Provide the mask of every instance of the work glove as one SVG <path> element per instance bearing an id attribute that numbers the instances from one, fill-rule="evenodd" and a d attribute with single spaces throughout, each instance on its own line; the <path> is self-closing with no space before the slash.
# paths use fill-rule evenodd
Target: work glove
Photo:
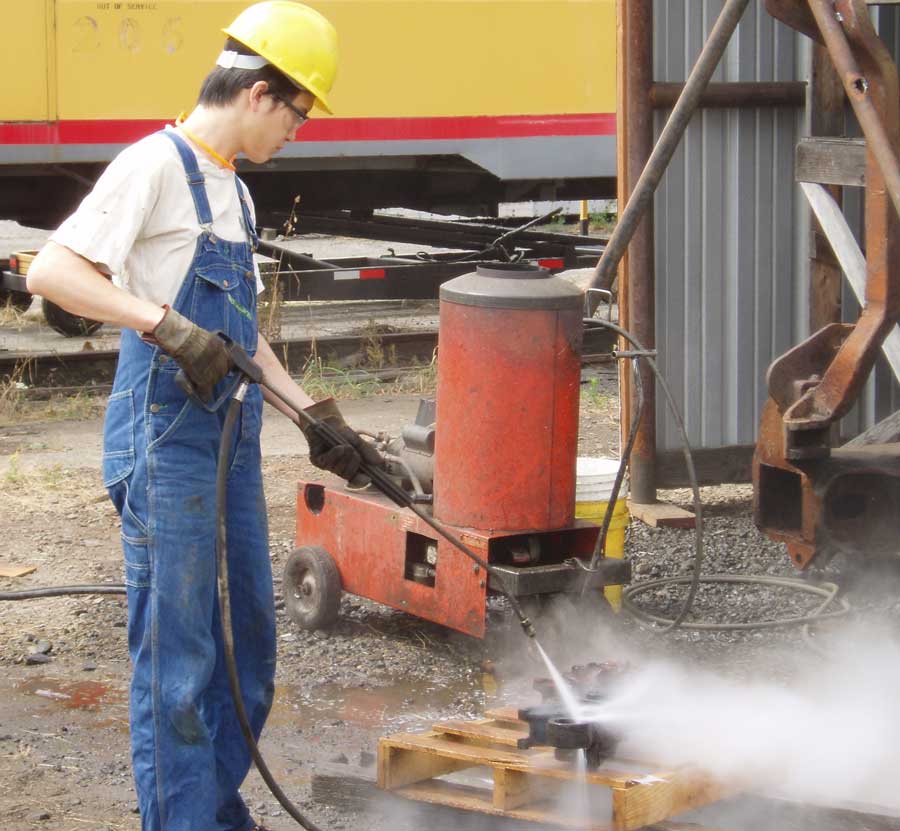
<path id="1" fill-rule="evenodd" d="M 231 362 L 223 342 L 217 335 L 199 326 L 169 307 L 165 307 L 165 314 L 151 334 L 150 339 L 154 341 L 177 362 L 193 384 L 200 399 L 207 402 L 211 399 L 214 386 L 224 378 L 231 368 Z"/>
<path id="2" fill-rule="evenodd" d="M 311 463 L 318 468 L 332 472 L 346 480 L 355 487 L 363 487 L 370 479 L 358 471 L 363 461 L 380 466 L 384 464 L 384 459 L 374 446 L 363 438 L 346 424 L 334 399 L 330 397 L 314 403 L 303 411 L 319 421 L 327 423 L 338 432 L 344 441 L 340 444 L 329 447 L 327 443 L 311 425 L 301 421 L 299 425 L 309 445 L 309 454 Z"/>

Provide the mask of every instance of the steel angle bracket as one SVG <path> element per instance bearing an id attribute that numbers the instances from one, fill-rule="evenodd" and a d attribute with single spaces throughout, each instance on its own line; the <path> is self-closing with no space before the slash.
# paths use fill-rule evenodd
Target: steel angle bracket
<path id="1" fill-rule="evenodd" d="M 595 569 L 589 569 L 582 565 L 577 566 L 569 560 L 563 563 L 520 567 L 492 564 L 492 569 L 501 574 L 504 583 L 512 594 L 520 596 L 566 592 L 571 593 L 580 592 L 585 589 L 599 589 L 607 585 L 623 585 L 630 582 L 631 574 L 630 562 L 616 558 L 603 558 Z M 489 579 L 489 588 L 498 588 L 493 572 Z"/>

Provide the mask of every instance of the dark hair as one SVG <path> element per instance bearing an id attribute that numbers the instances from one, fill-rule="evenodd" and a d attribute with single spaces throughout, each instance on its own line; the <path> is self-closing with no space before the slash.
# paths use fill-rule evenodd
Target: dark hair
<path id="1" fill-rule="evenodd" d="M 248 89 L 261 80 L 267 82 L 269 92 L 274 96 L 292 100 L 301 89 L 270 63 L 258 70 L 228 69 L 217 66 L 211 71 L 202 83 L 198 99 L 199 104 L 211 107 L 223 107 L 229 105 L 243 89 Z M 236 52 L 243 55 L 255 55 L 256 53 L 234 39 L 229 38 L 224 46 L 225 50 Z"/>

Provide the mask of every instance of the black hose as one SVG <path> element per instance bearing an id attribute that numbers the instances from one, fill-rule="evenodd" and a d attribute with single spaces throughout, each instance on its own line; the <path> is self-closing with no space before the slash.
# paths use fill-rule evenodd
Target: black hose
<path id="1" fill-rule="evenodd" d="M 638 360 L 643 359 L 647 361 L 666 397 L 667 404 L 681 433 L 682 446 L 692 490 L 696 520 L 695 552 L 692 576 L 665 578 L 627 587 L 622 592 L 622 608 L 638 620 L 653 627 L 655 632 L 664 633 L 679 628 L 695 631 L 731 631 L 765 629 L 802 624 L 808 626 L 813 623 L 847 614 L 850 605 L 844 598 L 836 598 L 838 587 L 829 583 L 815 586 L 793 578 L 782 578 L 765 575 L 701 575 L 704 556 L 702 516 L 699 489 L 690 446 L 683 420 L 668 386 L 651 354 L 631 335 L 611 322 L 588 318 L 584 324 L 611 329 L 632 344 L 638 354 L 628 356 Z M 740 624 L 701 622 L 684 623 L 685 618 L 691 612 L 700 584 L 752 584 L 785 587 L 800 591 L 819 595 L 825 598 L 822 604 L 810 613 L 795 617 Z M 632 598 L 650 589 L 690 583 L 689 593 L 675 618 L 654 615 L 639 608 Z M 635 371 L 638 412 L 634 418 L 604 520 L 604 524 L 591 563 L 594 568 L 605 547 L 605 529 L 608 528 L 618 491 L 633 445 L 633 441 L 643 406 L 643 390 L 640 384 L 640 373 Z M 836 601 L 841 608 L 827 613 L 826 608 Z"/>
<path id="2" fill-rule="evenodd" d="M 227 485 L 229 466 L 229 457 L 236 423 L 249 383 L 245 378 L 239 385 L 230 401 L 223 427 L 219 451 L 216 493 L 216 544 L 218 597 L 224 645 L 224 654 L 231 692 L 234 702 L 238 721 L 256 767 L 271 792 L 285 810 L 296 822 L 309 831 L 320 831 L 319 827 L 302 813 L 290 800 L 272 775 L 259 750 L 244 706 L 236 664 L 231 614 L 227 556 Z"/>
<path id="3" fill-rule="evenodd" d="M 238 387 L 230 402 L 223 427 L 218 459 L 216 493 L 216 543 L 218 598 L 222 627 L 225 662 L 238 721 L 256 767 L 271 792 L 289 815 L 309 831 L 322 831 L 317 825 L 301 813 L 286 795 L 272 775 L 259 750 L 244 706 L 235 659 L 228 575 L 226 501 L 227 496 L 228 460 L 238 414 L 249 383 L 245 379 Z M 41 588 L 12 592 L 0 592 L 0 601 L 8 601 L 90 594 L 125 595 L 125 585 L 102 584 L 98 585 L 73 585 Z"/>
<path id="4" fill-rule="evenodd" d="M 118 584 L 101 584 L 99 585 L 71 585 L 40 588 L 11 592 L 0 592 L 0 601 L 11 601 L 41 598 L 47 598 L 72 595 L 97 594 L 104 595 L 126 595 L 126 586 Z"/>
<path id="5" fill-rule="evenodd" d="M 680 432 L 682 447 L 692 492 L 695 517 L 695 552 L 689 592 L 678 614 L 664 626 L 655 630 L 662 633 L 670 631 L 680 626 L 682 622 L 691 611 L 701 580 L 702 563 L 704 558 L 702 504 L 689 440 L 684 422 L 670 389 L 650 352 L 632 335 L 617 325 L 601 319 L 587 318 L 585 324 L 609 329 L 630 343 L 639 354 L 633 358 L 646 360 L 663 392 L 670 412 Z M 628 460 L 624 459 L 617 476 L 619 482 L 623 474 L 623 466 Z M 612 500 L 606 509 L 610 516 L 613 505 Z M 627 447 L 627 452 L 631 453 L 631 447 Z"/>
<path id="6" fill-rule="evenodd" d="M 642 380 L 636 362 L 631 363 L 637 400 L 637 406 L 633 415 L 627 439 L 616 475 L 595 547 L 590 562 L 590 569 L 596 569 L 600 560 L 605 554 L 605 545 L 615 506 L 621 487 L 642 418 L 645 402 Z"/>

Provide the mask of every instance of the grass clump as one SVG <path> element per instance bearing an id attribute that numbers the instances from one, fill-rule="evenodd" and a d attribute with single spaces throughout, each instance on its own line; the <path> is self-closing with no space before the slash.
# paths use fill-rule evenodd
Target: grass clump
<path id="1" fill-rule="evenodd" d="M 31 360 L 24 360 L 17 363 L 11 373 L 4 378 L 0 379 L 0 424 L 16 420 L 24 414 L 26 401 L 26 391 L 28 386 L 25 380 L 30 374 Z"/>

